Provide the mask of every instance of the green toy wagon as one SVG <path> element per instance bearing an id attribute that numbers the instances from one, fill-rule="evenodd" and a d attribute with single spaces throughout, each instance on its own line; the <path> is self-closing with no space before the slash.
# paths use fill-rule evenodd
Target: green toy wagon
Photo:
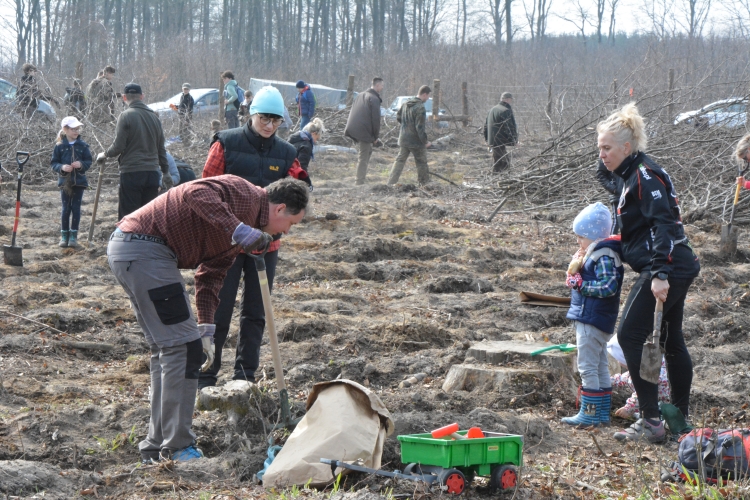
<path id="1" fill-rule="evenodd" d="M 517 467 L 522 465 L 523 437 L 519 435 L 485 432 L 483 437 L 464 439 L 454 439 L 450 436 L 435 438 L 431 433 L 396 436 L 400 442 L 402 462 L 407 464 L 403 472 L 398 471 L 392 472 L 368 468 L 330 459 L 321 459 L 321 462 L 330 464 L 333 472 L 338 467 L 390 477 L 426 483 L 428 487 L 439 486 L 441 490 L 451 494 L 460 495 L 475 476 L 490 477 L 490 490 L 495 491 L 515 488 L 518 483 L 518 472 Z M 455 433 L 465 437 L 467 431 L 459 431 Z"/>

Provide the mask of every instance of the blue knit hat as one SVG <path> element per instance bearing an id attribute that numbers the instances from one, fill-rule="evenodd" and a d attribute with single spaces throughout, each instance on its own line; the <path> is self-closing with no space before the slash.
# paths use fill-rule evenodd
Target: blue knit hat
<path id="1" fill-rule="evenodd" d="M 300 89 L 305 87 L 306 85 L 304 81 L 303 80 L 299 80 L 296 84 L 296 88 Z"/>
<path id="2" fill-rule="evenodd" d="M 591 240 L 603 239 L 609 236 L 612 225 L 611 218 L 611 214 L 608 208 L 598 201 L 597 203 L 589 205 L 580 212 L 573 221 L 573 230 L 576 235 L 587 238 Z"/>
<path id="3" fill-rule="evenodd" d="M 249 110 L 250 116 L 259 113 L 276 115 L 282 117 L 284 116 L 284 101 L 279 90 L 272 86 L 263 86 L 255 95 Z"/>

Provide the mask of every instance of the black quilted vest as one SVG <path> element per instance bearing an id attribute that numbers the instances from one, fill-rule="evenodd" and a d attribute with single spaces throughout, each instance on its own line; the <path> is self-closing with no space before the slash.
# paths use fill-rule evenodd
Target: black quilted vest
<path id="1" fill-rule="evenodd" d="M 288 176 L 288 171 L 292 166 L 297 155 L 295 147 L 274 135 L 269 138 L 265 139 L 251 130 L 249 123 L 242 127 L 230 129 L 218 132 L 213 140 L 218 140 L 223 145 L 225 160 L 225 173 L 239 176 L 260 187 L 265 187 L 275 181 Z"/>

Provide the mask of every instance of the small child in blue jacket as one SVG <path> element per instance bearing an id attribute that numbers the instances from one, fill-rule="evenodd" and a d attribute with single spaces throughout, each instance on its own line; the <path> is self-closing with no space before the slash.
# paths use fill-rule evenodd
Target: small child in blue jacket
<path id="1" fill-rule="evenodd" d="M 62 128 L 59 133 L 51 161 L 51 167 L 58 175 L 58 186 L 61 190 L 62 210 L 60 247 L 78 247 L 77 241 L 80 218 L 81 204 L 83 194 L 88 185 L 85 173 L 90 167 L 92 163 L 92 156 L 88 145 L 79 136 L 83 124 L 74 116 L 67 116 L 61 122 Z"/>
<path id="2" fill-rule="evenodd" d="M 563 418 L 561 422 L 582 428 L 591 426 L 610 425 L 611 397 L 612 390 L 607 359 L 607 343 L 613 335 L 619 311 L 620 295 L 624 272 L 619 234 L 610 237 L 611 217 L 609 209 L 601 203 L 595 203 L 582 210 L 574 220 L 573 227 L 579 246 L 568 269 L 566 284 L 571 290 L 571 306 L 566 316 L 575 322 L 579 372 L 582 380 L 582 385 L 579 389 L 580 399 L 580 411 L 576 416 Z"/>

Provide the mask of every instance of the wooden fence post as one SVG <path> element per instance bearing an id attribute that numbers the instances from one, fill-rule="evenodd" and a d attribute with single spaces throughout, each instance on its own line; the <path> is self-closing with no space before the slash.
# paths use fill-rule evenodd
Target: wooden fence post
<path id="1" fill-rule="evenodd" d="M 438 121 L 440 102 L 440 80 L 436 79 L 433 82 L 432 96 L 433 102 L 433 123 Z"/>
<path id="2" fill-rule="evenodd" d="M 353 101 L 353 95 L 355 80 L 355 75 L 349 75 L 348 79 L 348 83 L 346 97 L 346 106 L 351 108 Z"/>
<path id="3" fill-rule="evenodd" d="M 669 71 L 668 83 L 669 87 L 669 92 L 668 96 L 669 100 L 668 109 L 668 121 L 667 119 L 668 124 L 671 124 L 674 116 L 674 69 L 670 68 Z"/>
<path id="4" fill-rule="evenodd" d="M 81 80 L 83 86 L 83 63 L 79 61 L 80 62 L 76 62 L 75 76 L 73 77 L 76 79 Z"/>
<path id="5" fill-rule="evenodd" d="M 613 100 L 615 107 L 615 108 L 619 107 L 619 99 L 617 94 L 618 90 L 618 83 L 617 79 L 614 79 L 611 86 L 611 92 L 613 96 Z"/>
<path id="6" fill-rule="evenodd" d="M 222 124 L 222 128 L 226 125 L 225 114 L 224 86 L 223 78 L 220 75 L 219 84 L 219 103 L 218 118 L 221 124 Z"/>
<path id="7" fill-rule="evenodd" d="M 463 123 L 463 127 L 466 128 L 469 123 L 469 112 L 468 95 L 467 82 L 462 82 L 462 113 L 464 117 Z"/>

